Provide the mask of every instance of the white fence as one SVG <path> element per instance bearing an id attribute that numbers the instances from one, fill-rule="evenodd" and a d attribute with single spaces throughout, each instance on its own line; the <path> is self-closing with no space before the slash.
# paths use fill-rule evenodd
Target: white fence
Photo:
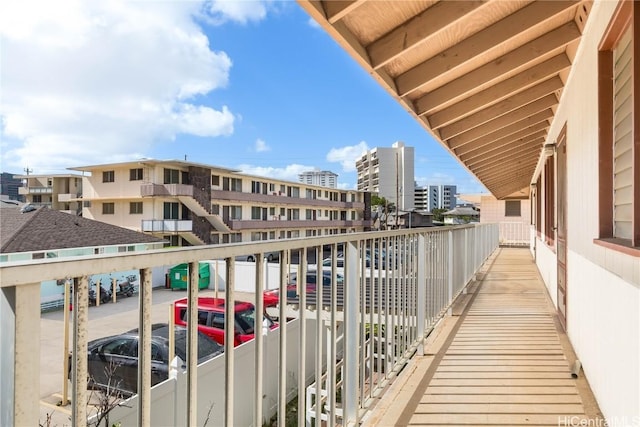
<path id="1" fill-rule="evenodd" d="M 526 247 L 530 246 L 531 238 L 530 234 L 531 224 L 520 222 L 499 222 L 499 244 L 505 246 L 521 246 Z"/>

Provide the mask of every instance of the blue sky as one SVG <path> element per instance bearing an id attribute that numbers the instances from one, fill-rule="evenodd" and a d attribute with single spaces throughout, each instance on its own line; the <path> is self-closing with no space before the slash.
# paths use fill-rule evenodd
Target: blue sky
<path id="1" fill-rule="evenodd" d="M 63 0 L 56 2 L 27 1 L 2 3 L 0 7 L 0 33 L 2 37 L 0 73 L 1 158 L 3 171 L 21 173 L 27 167 L 35 173 L 64 173 L 70 167 L 142 158 L 181 159 L 239 169 L 252 174 L 295 180 L 300 171 L 317 168 L 337 172 L 341 188 L 355 188 L 354 160 L 367 148 L 390 146 L 396 140 L 415 147 L 416 157 L 415 171 L 418 184 L 457 184 L 459 192 L 479 192 L 485 189 L 472 177 L 294 2 L 258 1 L 152 2 Z"/>

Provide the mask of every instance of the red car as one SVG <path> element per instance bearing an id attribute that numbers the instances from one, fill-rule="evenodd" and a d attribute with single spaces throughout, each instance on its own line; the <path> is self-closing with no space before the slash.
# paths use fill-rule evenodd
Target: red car
<path id="1" fill-rule="evenodd" d="M 270 307 L 274 307 L 278 306 L 279 302 L 279 289 L 273 289 L 264 292 L 263 297 L 263 303 L 265 308 Z M 292 298 L 298 298 L 298 289 L 296 283 L 287 285 L 287 299 Z M 308 283 L 306 286 L 306 290 L 307 294 L 315 292 L 316 288 L 315 284 Z"/>
<path id="2" fill-rule="evenodd" d="M 223 346 L 226 338 L 224 329 L 225 319 L 225 300 L 221 298 L 201 297 L 198 300 L 198 330 L 202 332 Z M 255 308 L 252 303 L 240 301 L 236 301 L 234 310 L 235 316 L 234 346 L 254 339 L 255 317 Z M 178 325 L 186 325 L 187 317 L 187 297 L 174 302 L 174 310 L 175 323 Z M 265 312 L 264 320 L 270 329 L 275 329 L 277 325 Z"/>

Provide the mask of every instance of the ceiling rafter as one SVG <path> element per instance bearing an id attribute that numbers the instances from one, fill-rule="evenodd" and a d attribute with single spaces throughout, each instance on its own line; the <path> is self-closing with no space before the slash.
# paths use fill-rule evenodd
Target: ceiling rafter
<path id="1" fill-rule="evenodd" d="M 443 139 L 449 139 L 476 127 L 482 124 L 490 122 L 496 118 L 514 111 L 527 105 L 536 100 L 553 93 L 563 87 L 563 81 L 557 76 L 553 77 L 497 103 L 472 115 L 441 129 L 440 133 Z"/>
<path id="2" fill-rule="evenodd" d="M 500 154 L 491 158 L 480 160 L 473 164 L 469 164 L 469 166 L 474 172 L 481 173 L 490 168 L 503 167 L 511 164 L 530 160 L 535 158 L 537 160 L 539 150 L 544 140 L 535 141 L 535 144 L 524 147 L 517 147 L 512 150 Z"/>
<path id="3" fill-rule="evenodd" d="M 434 5 L 368 45 L 367 50 L 371 60 L 371 64 L 374 69 L 379 69 L 412 48 L 418 45 L 437 32 L 461 19 L 466 15 L 484 4 L 484 1 L 455 1 L 451 2 L 441 2 Z"/>
<path id="4" fill-rule="evenodd" d="M 545 34 L 530 42 L 468 73 L 461 77 L 435 89 L 421 98 L 420 102 L 423 110 L 428 114 L 442 108 L 446 104 L 456 102 L 465 95 L 477 91 L 477 87 L 495 81 L 499 81 L 503 75 L 515 72 L 530 63 L 542 62 L 544 56 L 565 47 L 569 43 L 579 37 L 580 33 L 576 23 L 571 21 L 550 32 Z M 399 87 L 399 82 L 396 78 Z"/>
<path id="5" fill-rule="evenodd" d="M 571 65 L 569 59 L 565 53 L 561 53 L 514 76 L 448 107 L 427 117 L 433 129 L 438 129 L 486 107 L 488 102 L 498 102 L 525 88 L 532 86 L 557 74 L 567 68 Z M 416 103 L 416 110 L 419 115 L 424 114 L 420 107 L 419 100 Z"/>
<path id="6" fill-rule="evenodd" d="M 510 147 L 528 144 L 530 141 L 546 137 L 547 131 L 547 127 L 542 123 L 537 126 L 528 128 L 527 128 L 515 135 L 507 137 L 484 146 L 479 149 L 469 151 L 465 153 L 460 153 L 459 158 L 466 163 L 471 163 L 477 159 L 481 159 L 492 156 L 495 153 L 500 153 L 510 149 Z"/>
<path id="7" fill-rule="evenodd" d="M 515 179 L 521 176 L 526 176 L 528 169 L 532 167 L 535 168 L 536 161 L 529 162 L 531 163 L 514 164 L 497 170 L 493 169 L 489 171 L 482 171 L 477 174 L 483 177 L 483 182 L 488 185 L 500 181 L 507 181 L 511 179 Z"/>
<path id="8" fill-rule="evenodd" d="M 323 2 L 323 5 L 326 16 L 329 23 L 334 24 L 343 18 L 351 12 L 366 2 L 365 0 L 335 0 L 327 2 Z"/>
<path id="9" fill-rule="evenodd" d="M 558 2 L 545 5 L 535 2 L 528 6 L 491 25 L 468 38 L 445 50 L 441 53 L 421 63 L 397 77 L 398 91 L 399 96 L 405 96 L 420 88 L 439 76 L 444 74 L 495 47 L 512 37 L 517 35 L 525 29 L 533 26 L 568 8 L 576 6 L 574 2 Z"/>
<path id="10" fill-rule="evenodd" d="M 520 120 L 515 121 L 508 125 L 495 131 L 482 134 L 476 135 L 471 132 L 459 137 L 452 138 L 448 141 L 457 154 L 462 152 L 466 152 L 468 146 L 473 149 L 483 146 L 500 139 L 512 135 L 525 128 L 541 123 L 547 123 L 549 126 L 549 121 L 553 116 L 553 111 L 550 109 L 546 109 Z"/>
<path id="11" fill-rule="evenodd" d="M 532 139 L 504 150 L 495 151 L 490 154 L 489 153 L 481 158 L 477 158 L 466 163 L 472 170 L 499 162 L 500 161 L 509 161 L 524 154 L 536 153 L 542 146 L 544 141 L 544 137 L 540 137 L 538 138 Z"/>
<path id="12" fill-rule="evenodd" d="M 526 118 L 536 113 L 547 109 L 550 107 L 557 105 L 558 101 L 554 94 L 550 94 L 527 105 L 517 110 L 499 117 L 489 122 L 479 126 L 465 133 L 469 136 L 475 135 L 477 137 L 487 134 L 507 126 L 512 123 Z"/>

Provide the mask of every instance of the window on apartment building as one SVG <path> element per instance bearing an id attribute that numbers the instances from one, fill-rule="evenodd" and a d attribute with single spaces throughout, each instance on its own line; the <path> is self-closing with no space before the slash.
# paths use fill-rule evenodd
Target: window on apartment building
<path id="1" fill-rule="evenodd" d="M 242 207 L 240 206 L 230 206 L 229 209 L 229 213 L 230 219 L 235 220 L 241 220 L 242 218 Z"/>
<path id="2" fill-rule="evenodd" d="M 219 215 L 220 213 L 220 205 L 218 204 L 212 204 L 211 207 L 211 213 L 215 215 Z"/>
<path id="3" fill-rule="evenodd" d="M 313 214 L 314 210 L 310 209 L 306 209 L 305 212 L 305 219 L 308 220 L 312 220 L 313 218 Z"/>
<path id="4" fill-rule="evenodd" d="M 130 169 L 130 181 L 135 181 L 144 179 L 143 178 L 143 169 L 141 168 L 133 168 L 135 169 Z"/>
<path id="5" fill-rule="evenodd" d="M 40 195 L 33 195 L 32 198 L 32 202 L 35 203 L 42 203 L 42 196 Z"/>
<path id="6" fill-rule="evenodd" d="M 211 180 L 211 185 L 214 186 L 219 186 L 220 184 L 220 176 L 218 175 L 212 175 Z"/>
<path id="7" fill-rule="evenodd" d="M 506 201 L 505 202 L 505 217 L 520 217 L 521 215 L 521 202 L 518 200 L 508 200 Z"/>
<path id="8" fill-rule="evenodd" d="M 251 184 L 251 192 L 255 194 L 259 194 L 261 193 L 262 185 L 260 182 L 256 181 L 252 181 Z"/>
<path id="9" fill-rule="evenodd" d="M 251 208 L 251 219 L 254 220 L 258 220 L 262 219 L 262 209 L 263 208 L 254 206 L 252 207 Z"/>
<path id="10" fill-rule="evenodd" d="M 269 210 L 269 215 L 271 216 L 275 216 L 275 209 L 277 208 L 273 207 L 270 207 Z"/>
<path id="11" fill-rule="evenodd" d="M 172 169 L 166 168 L 164 170 L 164 184 L 179 184 L 180 182 L 180 171 L 176 169 Z"/>
<path id="12" fill-rule="evenodd" d="M 547 245 L 553 245 L 555 240 L 555 186 L 554 155 L 547 158 L 544 169 L 545 179 L 545 192 L 544 197 L 545 211 L 544 215 L 545 229 L 544 227 Z"/>
<path id="13" fill-rule="evenodd" d="M 600 46 L 598 61 L 599 103 L 599 235 L 600 239 L 617 239 L 613 242 L 621 247 L 640 247 L 640 209 L 636 209 L 640 201 L 640 151 L 637 144 L 640 127 L 636 109 L 640 98 L 640 81 L 639 70 L 633 69 L 640 56 L 640 43 L 637 42 L 640 28 L 636 23 L 640 10 L 640 3 L 633 1 L 624 1 L 619 4 Z"/>
<path id="14" fill-rule="evenodd" d="M 103 171 L 102 176 L 102 181 L 103 183 L 114 182 L 115 180 L 115 172 L 112 170 L 108 171 Z"/>
<path id="15" fill-rule="evenodd" d="M 163 219 L 179 219 L 179 206 L 180 204 L 176 202 L 164 202 L 163 205 Z"/>
<path id="16" fill-rule="evenodd" d="M 105 202 L 107 203 L 102 203 L 102 213 L 103 215 L 107 215 L 114 214 L 115 212 L 115 204 L 112 202 Z"/>
<path id="17" fill-rule="evenodd" d="M 141 202 L 130 202 L 130 206 L 129 213 L 132 214 L 142 214 L 143 212 L 143 203 Z"/>

